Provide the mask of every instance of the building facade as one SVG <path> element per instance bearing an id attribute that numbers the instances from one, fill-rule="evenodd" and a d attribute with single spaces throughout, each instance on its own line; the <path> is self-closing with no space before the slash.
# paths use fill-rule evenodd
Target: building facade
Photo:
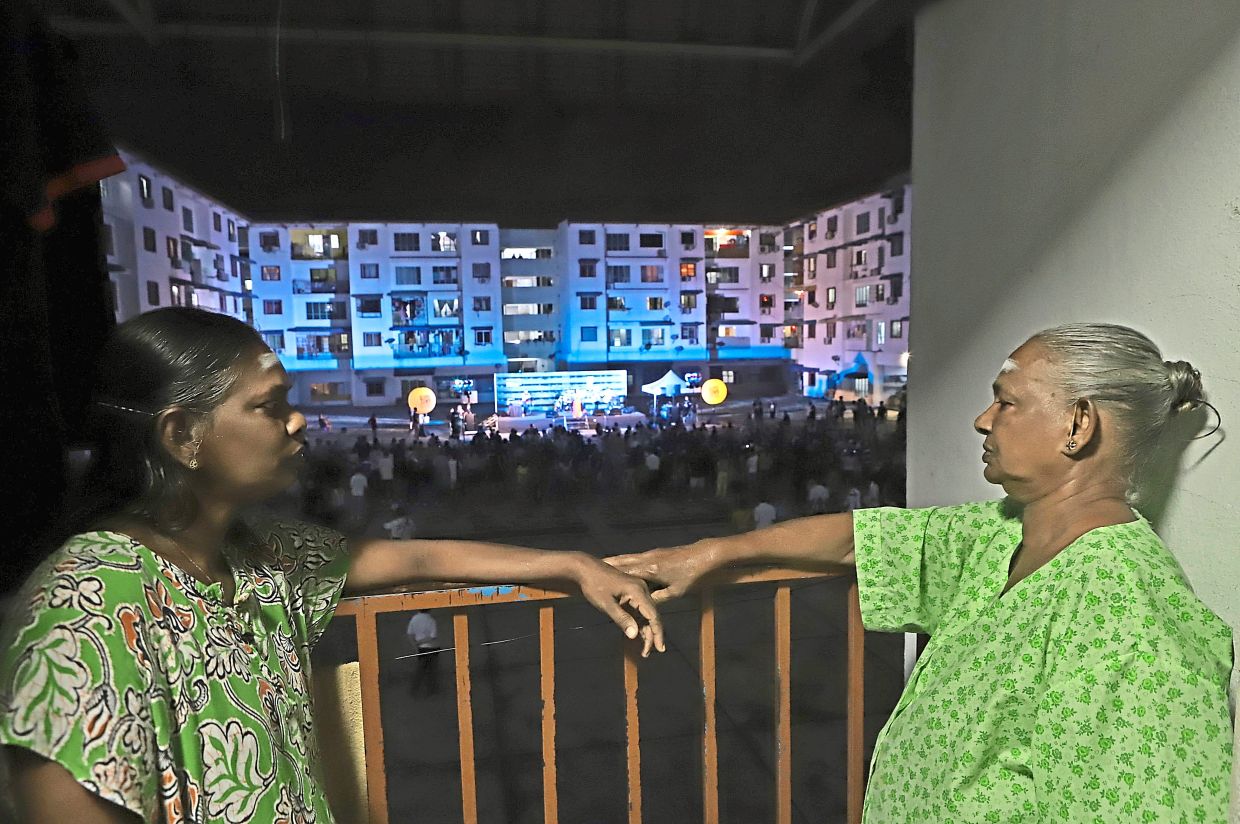
<path id="1" fill-rule="evenodd" d="M 788 249 L 785 299 L 790 311 L 786 330 L 798 366 L 800 391 L 809 397 L 864 397 L 876 404 L 903 390 L 907 380 L 909 322 L 910 262 L 909 236 L 911 187 L 905 182 L 881 192 L 825 210 L 787 228 Z"/>
<path id="2" fill-rule="evenodd" d="M 562 265 L 562 258 L 556 255 L 556 231 L 548 229 L 500 229 L 500 290 L 503 326 L 503 346 L 509 372 L 546 372 L 556 370 L 557 352 L 564 341 L 562 334 L 563 315 L 570 309 L 563 304 L 562 286 L 566 273 Z"/>
<path id="3" fill-rule="evenodd" d="M 120 153 L 128 170 L 101 182 L 104 242 L 113 311 L 118 321 L 157 308 L 169 306 L 195 306 L 249 320 L 246 284 L 250 266 L 242 251 L 247 220 L 224 204 L 209 197 L 132 152 L 121 149 Z"/>

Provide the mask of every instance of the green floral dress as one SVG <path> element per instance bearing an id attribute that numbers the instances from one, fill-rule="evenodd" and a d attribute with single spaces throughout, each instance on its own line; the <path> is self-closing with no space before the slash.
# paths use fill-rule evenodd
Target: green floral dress
<path id="1" fill-rule="evenodd" d="M 330 822 L 332 818 L 322 788 L 311 712 L 310 651 L 332 617 L 349 567 L 344 538 L 335 532 L 301 523 L 276 523 L 258 530 L 261 542 L 272 551 L 269 562 L 248 560 L 235 550 L 226 552 L 237 585 L 233 604 L 223 604 L 220 584 L 205 585 L 127 536 L 107 531 L 76 535 L 42 564 L 25 586 L 8 621 L 0 657 L 0 744 L 21 746 L 61 764 L 88 790 L 153 822 Z"/>
<path id="2" fill-rule="evenodd" d="M 1172 556 L 1145 519 L 1091 530 L 1002 595 L 1011 558 L 1021 540 L 1021 521 L 998 502 L 919 510 L 875 509 L 854 512 L 855 550 L 863 621 L 870 630 L 926 632 L 932 636 L 875 747 L 863 819 L 869 824 L 999 822 L 1195 823 L 1224 824 L 1227 812 L 1233 739 L 1226 696 L 1232 660 L 1231 629 L 1193 594 Z"/>

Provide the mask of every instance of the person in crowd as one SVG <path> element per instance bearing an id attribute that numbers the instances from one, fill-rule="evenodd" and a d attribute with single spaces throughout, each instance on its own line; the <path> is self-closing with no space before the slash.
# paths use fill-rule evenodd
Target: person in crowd
<path id="1" fill-rule="evenodd" d="M 407 639 L 414 652 L 413 658 L 414 666 L 410 686 L 410 694 L 415 697 L 422 695 L 432 697 L 438 694 L 439 682 L 438 676 L 439 660 L 442 651 L 438 637 L 438 626 L 433 616 L 427 610 L 416 610 L 411 617 L 406 630 Z"/>
<path id="2" fill-rule="evenodd" d="M 993 401 L 973 422 L 982 439 L 983 476 L 1006 491 L 1004 500 L 922 509 L 879 508 L 793 520 L 759 531 L 609 560 L 657 585 L 656 602 L 682 595 L 715 570 L 734 565 L 769 563 L 809 569 L 855 567 L 863 622 L 869 630 L 927 633 L 931 637 L 877 742 L 865 800 L 865 822 L 1050 822 L 1189 821 L 1223 824 L 1227 816 L 1232 747 L 1227 692 L 1233 657 L 1230 628 L 1194 595 L 1170 551 L 1133 504 L 1142 492 L 1143 467 L 1169 442 L 1176 416 L 1205 404 L 1200 376 L 1186 361 L 1166 362 L 1149 338 L 1125 326 L 1079 323 L 1041 331 L 1006 358 L 993 385 Z"/>
<path id="3" fill-rule="evenodd" d="M 377 432 L 378 430 L 378 423 L 376 415 L 372 413 L 368 419 L 367 424 L 372 433 L 372 441 L 375 446 L 379 444 Z"/>
<path id="4" fill-rule="evenodd" d="M 812 481 L 808 488 L 807 495 L 807 502 L 810 512 L 814 514 L 821 514 L 826 513 L 829 505 L 829 489 L 824 485 L 818 481 Z"/>
<path id="5" fill-rule="evenodd" d="M 755 505 L 752 512 L 754 525 L 754 528 L 760 530 L 773 526 L 777 518 L 777 511 L 774 505 L 767 501 L 762 500 Z"/>
<path id="6" fill-rule="evenodd" d="M 406 507 L 400 504 L 393 504 L 391 509 L 393 517 L 382 525 L 392 540 L 408 540 L 413 538 L 415 534 L 415 524 Z"/>
<path id="7" fill-rule="evenodd" d="M 489 583 L 520 581 L 576 589 L 648 651 L 664 648 L 660 620 L 644 584 L 583 553 L 543 551 L 468 541 L 351 540 L 323 526 L 267 518 L 249 506 L 279 493 L 297 476 L 307 421 L 289 402 L 290 378 L 254 328 L 230 316 L 177 307 L 154 310 L 120 325 L 101 354 L 94 433 L 98 445 L 81 507 L 67 522 L 66 539 L 29 578 L 5 619 L 0 649 L 0 741 L 10 766 L 12 796 L 21 822 L 332 821 L 322 784 L 310 697 L 310 652 L 331 619 L 340 596 L 437 579 Z"/>
<path id="8" fill-rule="evenodd" d="M 860 490 L 854 486 L 849 489 L 846 495 L 843 505 L 843 511 L 850 512 L 860 509 L 862 506 L 862 496 Z"/>

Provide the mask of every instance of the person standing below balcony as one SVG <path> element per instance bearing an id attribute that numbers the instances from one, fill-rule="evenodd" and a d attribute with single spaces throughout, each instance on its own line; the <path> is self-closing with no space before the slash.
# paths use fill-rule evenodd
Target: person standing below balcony
<path id="1" fill-rule="evenodd" d="M 1199 374 L 1187 362 L 1167 362 L 1146 336 L 1122 326 L 1081 323 L 1038 332 L 1005 360 L 993 387 L 995 399 L 973 422 L 983 440 L 984 477 L 1008 493 L 1001 501 L 912 510 L 881 508 L 798 519 L 742 535 L 607 560 L 662 587 L 653 594 L 658 603 L 683 594 L 714 570 L 734 565 L 775 564 L 811 569 L 855 565 L 863 620 L 868 630 L 928 633 L 931 637 L 876 744 L 865 803 L 865 822 L 1200 822 L 1224 824 L 1233 747 L 1227 693 L 1233 653 L 1230 628 L 1191 591 L 1175 559 L 1144 517 L 1130 507 L 1145 469 L 1177 414 L 1205 405 Z"/>
<path id="2" fill-rule="evenodd" d="M 438 637 L 437 623 L 431 614 L 424 610 L 416 610 L 407 625 L 406 635 L 411 647 L 415 650 L 413 675 L 410 684 L 410 694 L 415 697 L 421 694 L 431 697 L 438 693 L 438 667 L 441 650 Z"/>
<path id="3" fill-rule="evenodd" d="M 532 582 L 578 590 L 633 638 L 643 637 L 643 654 L 664 647 L 659 619 L 644 584 L 582 553 L 541 551 L 466 541 L 349 540 L 331 529 L 244 513 L 248 506 L 287 489 L 297 474 L 307 421 L 288 401 L 290 378 L 255 330 L 233 317 L 181 307 L 151 311 L 119 326 L 102 354 L 95 406 L 97 447 L 83 509 L 67 524 L 68 539 L 30 576 L 5 620 L 0 649 L 0 743 L 10 764 L 11 784 L 0 801 L 14 800 L 18 822 L 332 821 L 323 788 L 311 706 L 311 650 L 331 620 L 340 596 L 428 581 Z"/>

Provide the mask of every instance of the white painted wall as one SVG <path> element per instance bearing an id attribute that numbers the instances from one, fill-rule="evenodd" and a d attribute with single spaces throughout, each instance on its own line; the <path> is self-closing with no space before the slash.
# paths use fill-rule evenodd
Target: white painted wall
<path id="1" fill-rule="evenodd" d="M 993 497 L 998 491 L 984 483 L 971 419 L 989 402 L 989 383 L 1005 355 L 1036 329 L 1071 320 L 1104 320 L 1130 324 L 1150 334 L 1168 358 L 1192 360 L 1231 432 L 1240 431 L 1240 4 L 1233 0 L 1197 0 L 1191 3 L 1148 0 L 942 0 L 923 9 L 916 25 L 913 163 L 912 175 L 917 217 L 911 246 L 921 287 L 913 292 L 910 376 L 909 493 L 913 505 Z M 1201 597 L 1240 631 L 1240 441 L 1216 437 L 1190 446 L 1159 526 Z"/>

